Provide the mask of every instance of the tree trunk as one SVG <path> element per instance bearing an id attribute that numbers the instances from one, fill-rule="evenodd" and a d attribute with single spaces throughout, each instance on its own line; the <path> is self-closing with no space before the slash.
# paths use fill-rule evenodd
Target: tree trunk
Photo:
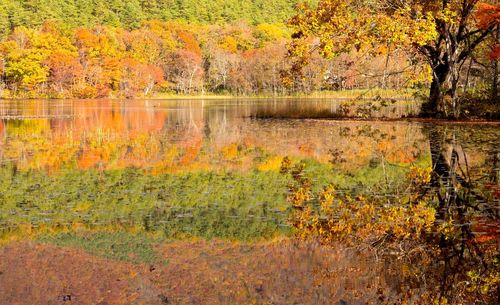
<path id="1" fill-rule="evenodd" d="M 433 71 L 433 79 L 431 84 L 429 98 L 428 102 L 423 105 L 422 112 L 423 116 L 439 118 L 456 118 L 459 116 L 457 91 L 458 91 L 459 71 L 454 70 L 455 67 L 448 63 L 444 64 L 440 64 L 436 65 Z"/>
<path id="2" fill-rule="evenodd" d="M 449 74 L 450 68 L 448 65 L 442 64 L 438 64 L 433 70 L 433 77 L 430 89 L 429 99 L 428 102 L 423 105 L 422 114 L 423 116 L 432 117 L 446 117 L 445 106 L 444 108 L 446 90 L 445 85 Z"/>
<path id="3" fill-rule="evenodd" d="M 498 95 L 498 74 L 499 76 L 498 58 L 494 58 L 493 61 L 493 74 L 492 81 L 491 96 L 492 100 L 495 104 L 499 102 Z M 498 42 L 500 39 L 500 25 L 497 25 L 495 31 L 493 35 L 494 37 L 494 41 Z"/>
<path id="4" fill-rule="evenodd" d="M 492 84 L 491 95 L 492 101 L 498 103 L 498 60 L 494 60 L 493 65 L 493 71 Z"/>
<path id="5" fill-rule="evenodd" d="M 469 65 L 467 71 L 464 87 L 463 89 L 463 93 L 466 94 L 469 86 L 470 73 L 472 68 L 473 60 L 473 59 L 471 56 L 469 63 Z"/>

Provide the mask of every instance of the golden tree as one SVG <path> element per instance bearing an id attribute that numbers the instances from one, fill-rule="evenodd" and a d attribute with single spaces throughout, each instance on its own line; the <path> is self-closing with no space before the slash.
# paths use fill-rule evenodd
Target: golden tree
<path id="1" fill-rule="evenodd" d="M 290 55 L 295 58 L 290 75 L 294 76 L 284 79 L 292 82 L 294 77 L 300 77 L 301 68 L 307 65 L 312 50 L 318 50 L 323 57 L 331 58 L 354 49 L 359 50 L 376 50 L 381 46 L 390 46 L 394 48 L 404 48 L 412 51 L 424 58 L 432 71 L 432 82 L 430 88 L 429 101 L 426 106 L 427 113 L 439 116 L 456 116 L 459 108 L 457 90 L 462 65 L 470 57 L 473 50 L 495 31 L 500 22 L 500 5 L 481 3 L 477 0 L 321 0 L 315 8 L 304 4 L 298 7 L 299 13 L 289 21 L 295 31 L 290 48 Z"/>

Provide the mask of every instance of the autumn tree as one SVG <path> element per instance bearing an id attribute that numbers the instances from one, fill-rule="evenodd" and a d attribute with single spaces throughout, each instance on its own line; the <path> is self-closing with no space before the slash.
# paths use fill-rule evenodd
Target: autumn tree
<path id="1" fill-rule="evenodd" d="M 454 117 L 458 115 L 460 98 L 457 94 L 459 78 L 464 63 L 478 46 L 490 36 L 500 21 L 498 4 L 483 4 L 476 0 L 322 0 L 313 8 L 306 5 L 299 6 L 299 13 L 289 22 L 295 31 L 289 53 L 295 58 L 293 73 L 300 73 L 303 66 L 307 65 L 312 50 L 318 50 L 323 57 L 331 58 L 354 49 L 361 50 L 374 51 L 381 45 L 405 49 L 424 59 L 432 70 L 432 78 L 429 95 L 429 100 L 424 110 L 429 114 L 444 117 Z M 285 75 L 285 81 L 291 82 L 290 75 Z"/>
<path id="2" fill-rule="evenodd" d="M 49 86 L 47 86 L 49 81 L 55 81 L 60 89 L 61 79 L 69 75 L 62 72 L 64 66 L 73 65 L 73 74 L 78 72 L 77 62 L 75 62 L 77 54 L 76 49 L 68 38 L 61 31 L 58 24 L 46 21 L 40 30 L 29 29 L 21 27 L 16 29 L 5 42 L 0 42 L 0 57 L 3 63 L 5 80 L 11 89 L 15 91 L 20 90 L 30 94 L 45 94 Z M 58 61 L 57 65 L 54 60 Z"/>
<path id="3" fill-rule="evenodd" d="M 120 85 L 120 90 L 125 97 L 131 98 L 136 97 L 140 91 L 145 96 L 151 95 L 156 84 L 164 84 L 163 72 L 161 68 L 150 64 L 144 64 L 132 58 L 125 58 L 122 62 L 122 67 Z"/>
<path id="4" fill-rule="evenodd" d="M 28 91 L 37 90 L 47 81 L 48 75 L 48 69 L 42 64 L 47 55 L 47 51 L 39 48 L 37 37 L 34 31 L 23 28 L 18 28 L 12 35 L 10 41 L 4 42 L 2 48 L 3 56 L 6 62 L 5 67 L 5 78 L 14 90 L 20 89 Z"/>
<path id="5" fill-rule="evenodd" d="M 497 25 L 492 34 L 475 53 L 473 60 L 476 63 L 480 66 L 480 80 L 487 83 L 489 97 L 494 101 L 500 102 L 498 99 L 499 73 L 500 46 L 500 25 Z M 497 9 L 497 15 L 500 16 L 500 6 Z M 469 76 L 470 72 L 466 74 Z"/>
<path id="6" fill-rule="evenodd" d="M 54 90 L 60 94 L 71 88 L 76 83 L 83 73 L 83 69 L 76 55 L 69 51 L 57 51 L 48 56 L 44 63 L 49 69 L 49 81 Z"/>
<path id="7" fill-rule="evenodd" d="M 208 49 L 208 54 L 206 61 L 207 65 L 206 82 L 208 87 L 211 91 L 216 92 L 224 91 L 228 89 L 228 83 L 230 70 L 236 66 L 239 61 L 239 56 L 235 54 L 226 51 L 220 48 L 216 45 L 210 45 Z"/>
<path id="8" fill-rule="evenodd" d="M 176 91 L 186 94 L 190 94 L 194 91 L 200 91 L 203 87 L 202 81 L 204 72 L 203 65 L 202 51 L 196 38 L 191 32 L 181 31 L 178 34 L 178 39 L 182 47 L 172 54 L 170 65 L 168 66 L 167 79 L 176 84 Z"/>

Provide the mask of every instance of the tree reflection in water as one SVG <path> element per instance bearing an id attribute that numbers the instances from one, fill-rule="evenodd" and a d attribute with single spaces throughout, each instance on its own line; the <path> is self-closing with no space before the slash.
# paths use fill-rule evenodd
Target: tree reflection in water
<path id="1" fill-rule="evenodd" d="M 431 180 L 432 194 L 436 199 L 437 207 L 437 221 L 440 226 L 452 225 L 453 227 L 438 234 L 439 244 L 439 270 L 441 275 L 440 286 L 440 299 L 465 299 L 468 293 L 472 295 L 471 301 L 498 302 L 499 288 L 499 261 L 498 248 L 499 226 L 498 193 L 498 178 L 499 168 L 497 167 L 498 147 L 492 147 L 488 157 L 490 161 L 489 175 L 483 176 L 476 181 L 471 176 L 467 155 L 464 148 L 460 144 L 460 139 L 455 131 L 431 126 L 429 132 L 433 171 Z M 482 185 L 490 189 L 481 189 Z"/>
<path id="2" fill-rule="evenodd" d="M 259 257 L 248 251 L 248 265 L 237 264 L 225 272 L 235 277 L 243 268 L 247 279 L 261 278 L 258 303 L 276 300 L 276 304 L 326 304 L 338 302 L 350 304 L 435 304 L 496 304 L 499 284 L 498 230 L 499 224 L 499 130 L 496 126 L 422 123 L 401 121 L 312 120 L 286 119 L 290 114 L 334 112 L 342 104 L 320 100 L 314 102 L 236 101 L 164 101 L 87 101 L 0 103 L 0 146 L 0 241 L 47 238 L 52 242 L 91 244 L 85 236 L 78 236 L 79 229 L 92 235 L 102 229 L 117 231 L 127 238 L 129 230 L 168 239 L 197 238 L 236 240 L 253 244 L 264 249 Z M 251 115 L 260 111 L 279 114 L 281 119 L 255 119 Z M 183 270 L 199 271 L 200 258 L 196 255 Z M 296 229 L 298 240 L 288 238 L 287 215 Z M 272 240 L 277 236 L 286 240 L 275 244 L 260 246 L 260 240 Z M 241 283 L 238 278 L 223 291 L 228 294 Z M 289 189 L 288 204 L 282 194 L 287 184 Z M 325 182 L 336 183 L 319 190 Z M 206 292 L 198 282 L 191 284 Z M 227 263 L 224 253 L 218 260 Z M 311 273 L 319 277 L 312 282 Z"/>
<path id="3" fill-rule="evenodd" d="M 379 298 L 375 303 L 442 304 L 494 304 L 498 301 L 500 277 L 498 245 L 499 231 L 498 198 L 498 150 L 494 145 L 485 164 L 471 169 L 465 148 L 460 145 L 460 136 L 453 127 L 427 125 L 426 129 L 429 139 L 432 164 L 432 169 L 413 168 L 408 177 L 409 185 L 406 192 L 400 192 L 381 197 L 382 190 L 377 194 L 369 194 L 339 189 L 335 186 L 328 186 L 318 193 L 313 192 L 311 180 L 305 175 L 305 164 L 294 164 L 287 158 L 282 165 L 282 172 L 291 176 L 294 181 L 289 187 L 288 200 L 295 211 L 290 219 L 300 240 L 317 239 L 324 245 L 342 248 L 348 246 L 355 250 L 349 253 L 353 257 L 365 257 L 365 263 L 380 271 L 373 279 L 372 287 L 377 287 Z M 367 291 L 357 290 L 350 295 L 352 302 L 374 302 Z M 338 275 L 338 270 L 321 270 L 320 275 L 325 280 Z M 343 162 L 340 151 L 336 150 L 332 153 L 333 163 Z M 380 282 L 379 275 L 386 279 Z"/>

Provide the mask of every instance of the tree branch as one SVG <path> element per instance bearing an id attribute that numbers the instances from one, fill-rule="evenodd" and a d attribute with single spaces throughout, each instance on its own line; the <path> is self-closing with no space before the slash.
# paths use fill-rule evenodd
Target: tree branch
<path id="1" fill-rule="evenodd" d="M 472 43 L 468 44 L 467 48 L 462 51 L 458 57 L 458 61 L 461 61 L 467 58 L 478 45 L 486 39 L 488 35 L 492 33 L 496 25 L 492 24 L 490 27 L 483 31 L 480 36 L 475 39 Z"/>

